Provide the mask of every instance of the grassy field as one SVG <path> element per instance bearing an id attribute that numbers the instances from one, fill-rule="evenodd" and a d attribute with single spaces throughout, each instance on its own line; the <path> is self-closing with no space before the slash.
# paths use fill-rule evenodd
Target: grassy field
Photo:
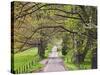
<path id="1" fill-rule="evenodd" d="M 23 73 L 27 72 L 36 71 L 40 69 L 40 68 L 44 66 L 38 62 L 40 61 L 38 54 L 37 56 L 37 50 L 38 52 L 37 48 L 32 48 L 30 49 L 29 49 L 25 51 L 18 53 L 14 54 L 14 71 L 18 73 Z"/>

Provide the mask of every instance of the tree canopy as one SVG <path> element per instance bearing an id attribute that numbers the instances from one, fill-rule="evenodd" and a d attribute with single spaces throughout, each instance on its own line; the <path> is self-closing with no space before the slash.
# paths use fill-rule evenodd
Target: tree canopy
<path id="1" fill-rule="evenodd" d="M 91 51 L 92 55 L 97 48 L 97 8 L 94 6 L 73 5 L 63 4 L 55 4 L 39 3 L 21 2 L 14 2 L 11 9 L 12 11 L 11 15 L 12 15 L 11 19 L 12 21 L 12 25 L 13 31 L 12 29 L 13 36 L 12 40 L 14 41 L 14 47 L 12 48 L 12 52 L 18 52 L 26 50 L 29 48 L 34 47 L 39 47 L 39 49 L 40 51 L 45 50 L 46 45 L 55 39 L 61 39 L 63 40 L 63 44 L 62 48 L 64 51 L 61 52 L 67 53 L 65 50 L 68 49 L 73 49 L 74 52 L 73 55 L 77 55 L 78 54 L 82 56 L 82 60 L 80 60 L 80 62 L 83 61 L 88 51 Z M 40 54 L 41 56 L 41 51 Z M 41 47 L 43 48 L 40 48 Z"/>

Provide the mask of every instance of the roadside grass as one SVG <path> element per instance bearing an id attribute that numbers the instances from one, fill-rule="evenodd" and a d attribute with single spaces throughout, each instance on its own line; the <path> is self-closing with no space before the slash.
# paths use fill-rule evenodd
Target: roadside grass
<path id="1" fill-rule="evenodd" d="M 67 56 L 63 56 L 64 63 L 66 71 L 67 70 L 77 70 L 78 69 L 77 65 L 73 63 L 71 59 L 71 55 L 65 55 Z"/>
<path id="2" fill-rule="evenodd" d="M 87 69 L 91 69 L 91 61 L 87 60 L 89 61 L 84 61 L 84 62 L 80 64 L 80 68 L 84 70 Z"/>
<path id="3" fill-rule="evenodd" d="M 90 61 L 84 61 L 83 63 L 77 64 L 74 63 L 70 61 L 68 62 L 69 61 L 64 61 L 65 67 L 66 69 L 71 70 L 82 70 L 91 69 L 91 65 Z"/>
<path id="4" fill-rule="evenodd" d="M 78 69 L 76 65 L 70 62 L 66 62 L 68 63 L 64 62 L 65 66 L 66 69 L 69 70 L 77 70 Z"/>
<path id="5" fill-rule="evenodd" d="M 71 49 L 64 57 L 61 52 L 60 50 L 58 53 L 61 58 L 62 56 L 63 62 L 64 60 L 64 65 L 66 70 L 80 70 L 91 69 L 91 60 L 90 53 L 87 54 L 85 59 L 84 62 L 80 63 L 81 64 L 76 64 L 72 62 L 73 51 Z"/>
<path id="6" fill-rule="evenodd" d="M 37 50 L 38 52 L 37 48 L 33 48 L 29 49 L 25 51 L 14 54 L 14 65 L 13 63 L 14 67 L 14 71 L 18 73 L 25 73 L 28 72 L 26 73 L 33 71 L 35 72 L 36 71 L 43 67 L 43 65 L 39 63 L 40 59 L 38 55 L 37 54 Z"/>

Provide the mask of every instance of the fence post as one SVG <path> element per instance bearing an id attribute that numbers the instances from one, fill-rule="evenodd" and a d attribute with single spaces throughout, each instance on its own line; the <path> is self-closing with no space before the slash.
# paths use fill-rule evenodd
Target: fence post
<path id="1" fill-rule="evenodd" d="M 20 66 L 19 68 L 19 74 L 20 72 Z"/>
<path id="2" fill-rule="evenodd" d="M 26 63 L 26 73 L 28 69 L 28 65 Z"/>
<path id="3" fill-rule="evenodd" d="M 25 64 L 24 66 L 24 73 L 25 71 Z"/>
<path id="4" fill-rule="evenodd" d="M 17 74 L 18 72 L 17 68 L 15 73 Z"/>

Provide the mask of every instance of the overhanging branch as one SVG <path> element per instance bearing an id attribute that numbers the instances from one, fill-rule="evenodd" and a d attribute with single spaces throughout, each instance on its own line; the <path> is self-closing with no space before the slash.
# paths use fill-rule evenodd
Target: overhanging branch
<path id="1" fill-rule="evenodd" d="M 21 18 L 27 15 L 31 14 L 35 12 L 43 7 L 51 5 L 56 5 L 54 4 L 46 4 L 42 5 L 36 9 L 30 12 L 26 13 L 22 15 L 17 16 L 15 19 L 16 20 L 19 18 Z M 33 5 L 33 7 L 34 7 L 34 6 Z M 27 8 L 27 10 L 28 10 L 28 9 Z M 26 11 L 26 10 L 25 9 L 25 11 Z"/>
<path id="2" fill-rule="evenodd" d="M 67 29 L 62 26 L 58 25 L 60 26 L 42 26 L 35 29 L 30 37 L 26 39 L 26 40 L 22 46 L 21 45 L 20 50 L 24 47 L 25 43 L 26 45 L 27 43 L 38 30 L 46 28 L 61 28 L 68 32 L 72 33 L 76 33 L 78 32 L 74 32 Z"/>
<path id="3" fill-rule="evenodd" d="M 60 25 L 58 26 L 42 26 L 35 29 L 30 37 L 26 39 L 26 40 L 22 46 L 21 46 L 20 50 L 24 47 L 25 43 L 26 45 L 27 43 L 32 37 L 35 33 L 41 29 L 48 28 L 60 28 L 66 31 L 67 32 L 74 34 L 80 35 L 89 36 L 87 34 L 83 33 L 76 32 L 69 30 L 66 28 Z M 91 38 L 95 39 L 92 37 L 91 37 Z"/>
<path id="4" fill-rule="evenodd" d="M 71 17 L 58 14 L 56 14 L 54 15 L 66 18 L 76 19 L 81 20 L 80 18 L 76 17 Z"/>

